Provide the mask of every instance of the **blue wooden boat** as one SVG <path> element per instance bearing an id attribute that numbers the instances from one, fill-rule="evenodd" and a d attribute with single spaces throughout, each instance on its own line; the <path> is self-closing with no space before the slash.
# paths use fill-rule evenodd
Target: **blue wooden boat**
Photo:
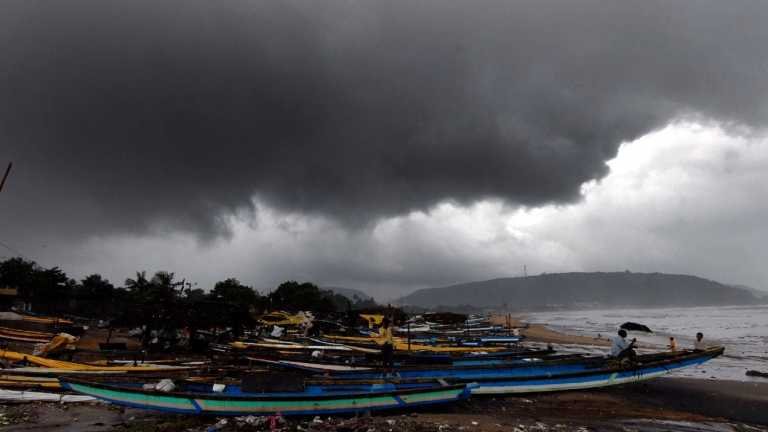
<path id="1" fill-rule="evenodd" d="M 586 359 L 548 362 L 528 365 L 512 365 L 492 367 L 424 368 L 410 368 L 400 369 L 390 376 L 386 376 L 379 371 L 352 371 L 331 373 L 311 381 L 310 385 L 323 386 L 327 389 L 334 385 L 349 391 L 359 388 L 369 388 L 374 385 L 384 388 L 410 389 L 433 385 L 435 380 L 449 384 L 470 383 L 476 384 L 471 389 L 472 394 L 504 394 L 544 392 L 595 388 L 637 382 L 659 377 L 680 369 L 701 364 L 724 353 L 723 347 L 714 347 L 703 351 L 688 350 L 684 351 L 652 354 L 638 356 L 636 362 L 621 362 L 611 358 L 595 357 Z"/>
<path id="2" fill-rule="evenodd" d="M 349 391 L 338 388 L 315 387 L 298 392 L 279 392 L 261 393 L 245 391 L 239 386 L 226 386 L 222 392 L 214 392 L 211 384 L 182 384 L 179 390 L 167 392 L 143 389 L 143 383 L 129 382 L 100 382 L 75 378 L 61 378 L 61 387 L 81 394 L 91 396 L 118 405 L 136 408 L 183 414 L 226 416 L 259 415 L 309 416 L 339 414 L 355 414 L 371 411 L 412 408 L 422 406 L 456 402 L 467 398 L 470 393 L 467 384 L 418 386 L 411 389 L 384 389 L 374 386 L 366 386 L 363 390 Z"/>
<path id="3" fill-rule="evenodd" d="M 479 355 L 451 358 L 441 358 L 429 366 L 405 363 L 401 361 L 395 360 L 393 365 L 403 374 L 413 377 L 421 377 L 429 373 L 431 367 L 441 371 L 459 368 L 463 370 L 470 368 L 476 369 L 485 368 L 495 371 L 506 367 L 519 366 L 530 367 L 533 363 L 543 361 L 541 357 L 512 356 L 506 357 L 484 356 Z M 342 372 L 360 372 L 367 371 L 371 373 L 357 378 L 374 378 L 380 376 L 381 361 L 360 361 L 354 362 L 335 359 L 322 359 L 290 358 L 246 356 L 248 360 L 272 367 L 304 371 L 309 373 Z M 576 354 L 546 356 L 546 360 L 585 359 L 583 355 Z M 442 372 L 434 372 L 439 379 Z M 479 373 L 490 373 L 487 371 L 480 371 Z M 406 358 L 406 362 L 413 360 Z"/>

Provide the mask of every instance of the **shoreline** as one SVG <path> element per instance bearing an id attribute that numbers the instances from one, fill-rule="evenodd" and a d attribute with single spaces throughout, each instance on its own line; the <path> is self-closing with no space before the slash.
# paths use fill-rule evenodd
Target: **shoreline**
<path id="1" fill-rule="evenodd" d="M 546 343 L 568 345 L 582 345 L 598 347 L 606 347 L 610 346 L 610 340 L 605 338 L 589 337 L 590 336 L 568 334 L 553 329 L 544 324 L 536 323 L 529 323 L 519 316 L 511 315 L 511 327 L 519 328 L 521 336 L 525 336 L 525 341 L 530 342 Z M 510 322 L 510 317 L 506 315 L 495 314 L 490 317 L 491 325 L 505 325 Z"/>

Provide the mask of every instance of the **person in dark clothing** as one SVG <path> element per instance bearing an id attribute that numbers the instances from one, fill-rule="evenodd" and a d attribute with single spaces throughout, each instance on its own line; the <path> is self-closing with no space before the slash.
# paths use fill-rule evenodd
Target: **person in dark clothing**
<path id="1" fill-rule="evenodd" d="M 384 317 L 380 331 L 380 338 L 384 339 L 381 346 L 382 360 L 382 364 L 385 373 L 391 373 L 393 368 L 393 362 L 394 346 L 392 330 L 390 321 L 388 317 Z"/>

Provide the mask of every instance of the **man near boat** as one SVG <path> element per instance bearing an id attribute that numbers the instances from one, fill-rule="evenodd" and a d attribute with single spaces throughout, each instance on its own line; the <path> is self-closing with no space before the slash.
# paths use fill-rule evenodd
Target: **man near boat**
<path id="1" fill-rule="evenodd" d="M 635 349 L 636 339 L 632 339 L 632 341 L 626 341 L 627 333 L 624 329 L 620 329 L 617 335 L 612 339 L 611 350 L 611 357 L 618 359 L 628 358 L 635 361 L 636 355 Z"/>
<path id="2" fill-rule="evenodd" d="M 703 333 L 699 332 L 696 335 L 696 339 L 694 342 L 694 350 L 701 351 L 705 350 L 709 347 L 708 346 L 703 340 Z"/>

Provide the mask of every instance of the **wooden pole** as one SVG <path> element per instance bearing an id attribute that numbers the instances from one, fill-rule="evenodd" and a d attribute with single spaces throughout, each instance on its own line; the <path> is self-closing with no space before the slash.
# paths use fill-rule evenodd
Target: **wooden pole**
<path id="1" fill-rule="evenodd" d="M 411 335 L 410 326 L 410 322 L 408 322 L 407 325 L 408 344 L 408 352 L 412 351 L 411 350 Z"/>

